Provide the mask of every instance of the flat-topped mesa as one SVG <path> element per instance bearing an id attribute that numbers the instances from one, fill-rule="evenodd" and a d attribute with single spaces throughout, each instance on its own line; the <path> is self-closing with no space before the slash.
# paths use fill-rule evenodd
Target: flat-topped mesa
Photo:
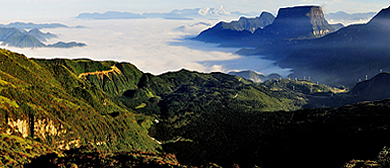
<path id="1" fill-rule="evenodd" d="M 296 7 L 280 8 L 278 14 L 273 23 L 265 28 L 263 33 L 267 36 L 274 37 L 289 39 L 292 38 L 304 38 L 302 39 L 318 38 L 335 31 L 335 30 L 326 20 L 323 12 L 321 7 L 317 6 L 300 6 Z"/>

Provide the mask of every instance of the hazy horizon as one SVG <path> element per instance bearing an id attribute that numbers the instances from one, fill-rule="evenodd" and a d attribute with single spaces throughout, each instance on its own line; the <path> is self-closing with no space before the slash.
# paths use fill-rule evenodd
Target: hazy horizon
<path id="1" fill-rule="evenodd" d="M 368 2 L 363 0 L 298 0 L 280 1 L 282 0 L 269 1 L 259 0 L 261 1 L 245 0 L 241 1 L 221 0 L 203 0 L 199 1 L 185 0 L 168 0 L 164 1 L 158 0 L 146 0 L 142 1 L 134 0 L 70 0 L 66 1 L 56 0 L 16 0 L 12 1 L 0 0 L 1 3 L 5 8 L 0 11 L 0 22 L 9 22 L 15 20 L 23 20 L 27 21 L 33 19 L 42 19 L 47 21 L 54 20 L 57 18 L 67 18 L 74 17 L 83 12 L 98 12 L 103 13 L 107 11 L 136 12 L 134 13 L 155 12 L 169 12 L 175 9 L 212 8 L 216 8 L 223 6 L 227 11 L 255 12 L 259 13 L 263 11 L 268 11 L 276 15 L 278 8 L 284 7 L 302 5 L 315 5 L 322 6 L 326 13 L 332 13 L 340 11 L 344 11 L 348 13 L 371 12 L 377 12 L 381 10 L 381 8 L 389 6 L 389 2 L 382 0 L 373 0 Z"/>

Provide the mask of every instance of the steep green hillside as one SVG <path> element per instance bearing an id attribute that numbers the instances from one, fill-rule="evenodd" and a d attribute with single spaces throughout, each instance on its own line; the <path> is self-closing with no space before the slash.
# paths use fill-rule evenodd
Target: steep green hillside
<path id="1" fill-rule="evenodd" d="M 146 114 L 158 114 L 164 117 L 170 117 L 188 112 L 201 113 L 207 113 L 213 109 L 217 109 L 225 106 L 229 106 L 246 111 L 256 111 L 261 112 L 265 111 L 290 110 L 299 109 L 306 103 L 304 99 L 295 95 L 288 98 L 280 96 L 268 89 L 252 82 L 246 80 L 239 77 L 218 73 L 205 74 L 201 73 L 193 72 L 186 70 L 168 73 L 158 76 L 154 76 L 150 74 L 144 74 L 138 85 L 138 89 L 130 90 L 126 91 L 120 99 L 129 107 Z"/>
<path id="2" fill-rule="evenodd" d="M 99 90 L 102 90 L 106 93 L 110 95 L 121 95 L 125 91 L 129 89 L 136 89 L 139 81 L 143 73 L 140 71 L 133 65 L 129 63 L 120 63 L 113 61 L 94 61 L 87 59 L 77 59 L 73 60 L 59 59 L 48 60 L 42 59 L 37 59 L 33 60 L 41 64 L 46 66 L 61 65 L 65 67 L 71 71 L 81 80 L 85 82 Z"/>
<path id="3" fill-rule="evenodd" d="M 38 143 L 50 150 L 43 150 L 33 156 L 44 154 L 48 151 L 59 151 L 92 143 L 98 150 L 109 151 L 152 151 L 156 152 L 161 146 L 147 134 L 154 118 L 149 115 L 167 119 L 172 117 L 190 114 L 210 113 L 223 107 L 250 112 L 255 112 L 298 109 L 306 103 L 304 99 L 296 97 L 292 98 L 285 98 L 264 87 L 241 78 L 220 73 L 205 74 L 183 70 L 156 76 L 149 74 L 144 74 L 131 64 L 112 61 L 95 61 L 84 59 L 71 60 L 61 59 L 46 60 L 42 59 L 29 59 L 22 55 L 5 50 L 1 50 L 0 64 L 4 65 L 0 67 L 0 100 L 2 121 L 0 126 L 2 134 L 15 136 Z M 166 141 L 172 140 L 173 132 L 166 136 Z M 14 148 L 5 148 L 6 153 L 12 153 Z M 24 160 L 14 164 L 27 163 Z M 3 158 L 2 162 L 8 162 L 7 158 Z"/>
<path id="4" fill-rule="evenodd" d="M 137 115 L 127 108 L 94 85 L 82 79 L 68 67 L 62 64 L 52 63 L 48 63 L 44 61 L 34 61 L 29 59 L 22 55 L 5 50 L 0 50 L 0 125 L 0 133 L 3 135 L 12 135 L 24 138 L 27 141 L 33 141 L 53 150 L 67 149 L 85 144 L 94 144 L 98 149 L 114 151 L 131 150 L 155 151 L 160 148 L 158 144 L 149 138 L 147 134 L 152 118 L 147 116 Z M 8 144 L 3 150 L 7 153 L 13 153 L 15 148 Z M 69 61 L 69 65 L 76 65 L 78 61 Z M 2 163 L 9 162 L 8 158 L 3 158 Z M 46 150 L 42 150 L 37 153 L 43 154 Z M 15 145 L 19 148 L 22 142 Z"/>

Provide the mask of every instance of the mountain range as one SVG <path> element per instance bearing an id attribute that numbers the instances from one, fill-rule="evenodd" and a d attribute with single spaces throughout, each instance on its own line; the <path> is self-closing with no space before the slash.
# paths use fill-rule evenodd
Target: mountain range
<path id="1" fill-rule="evenodd" d="M 96 20 L 105 19 L 132 19 L 153 18 L 173 19 L 184 20 L 192 20 L 196 18 L 218 19 L 222 16 L 236 16 L 248 15 L 250 16 L 254 14 L 250 13 L 242 13 L 238 11 L 234 11 L 230 12 L 225 10 L 221 5 L 220 8 L 204 8 L 184 9 L 180 10 L 176 9 L 168 13 L 140 13 L 126 12 L 112 11 L 108 11 L 104 13 L 81 13 L 75 18 L 84 19 L 98 19 Z"/>
<path id="2" fill-rule="evenodd" d="M 261 167 L 268 168 L 291 167 L 388 167 L 390 163 L 390 126 L 390 92 L 388 88 L 390 81 L 387 58 L 388 54 L 390 8 L 383 9 L 366 24 L 348 26 L 336 31 L 326 22 L 320 7 L 306 6 L 280 9 L 278 15 L 271 24 L 263 28 L 259 27 L 253 32 L 246 30 L 243 37 L 229 38 L 229 42 L 244 47 L 257 47 L 240 50 L 242 54 L 261 54 L 285 67 L 293 67 L 294 72 L 287 80 L 270 74 L 271 79 L 260 83 L 253 82 L 265 77 L 252 71 L 225 74 L 220 72 L 204 73 L 183 69 L 158 75 L 142 72 L 132 63 L 112 61 L 96 61 L 88 59 L 36 59 L 0 48 L 0 167 L 213 167 Z M 31 37 L 14 28 L 3 28 L 0 38 Z M 42 34 L 34 30 L 31 34 Z M 244 23 L 237 21 L 230 25 Z M 376 70 L 369 73 L 371 68 Z"/>
<path id="3" fill-rule="evenodd" d="M 387 67 L 388 61 L 386 56 L 388 52 L 386 45 L 388 42 L 390 30 L 387 23 L 390 18 L 387 14 L 389 10 L 388 8 L 382 10 L 366 24 L 362 24 L 352 25 L 337 29 L 333 28 L 326 20 L 320 7 L 307 6 L 299 7 L 281 8 L 273 23 L 262 29 L 257 29 L 253 34 L 243 31 L 236 31 L 228 33 L 222 33 L 206 34 L 211 28 L 202 32 L 193 39 L 208 42 L 220 43 L 223 46 L 246 47 L 253 47 L 257 49 L 242 49 L 237 53 L 244 55 L 262 55 L 269 59 L 275 60 L 277 64 L 283 68 L 290 68 L 294 70 L 290 77 L 303 79 L 305 77 L 311 77 L 314 81 L 334 85 L 344 85 L 351 86 L 367 75 L 371 77 L 378 73 L 380 69 L 388 71 Z"/>
<path id="4" fill-rule="evenodd" d="M 364 21 L 369 20 L 374 16 L 377 14 L 375 12 L 361 13 L 354 13 L 350 14 L 343 11 L 339 11 L 335 13 L 330 13 L 325 15 L 325 16 L 327 20 L 332 20 L 337 22 L 344 21 Z"/>
<path id="5" fill-rule="evenodd" d="M 39 30 L 42 28 L 53 28 L 66 27 L 68 26 L 56 23 L 48 24 L 36 24 L 30 23 L 14 22 L 16 23 L 11 23 L 7 25 L 0 26 L 0 41 L 3 41 L 2 45 L 17 47 L 22 48 L 39 48 L 43 47 L 62 48 L 83 47 L 87 45 L 84 43 L 69 42 L 67 43 L 61 41 L 54 44 L 47 45 L 43 43 L 52 38 L 58 38 L 58 36 L 54 34 L 48 33 L 44 33 Z M 30 31 L 26 31 L 27 28 Z"/>
<path id="6" fill-rule="evenodd" d="M 257 27 L 253 27 L 249 32 L 232 25 L 240 24 L 241 28 L 245 22 L 229 23 L 220 22 L 215 26 L 201 32 L 198 36 L 192 39 L 207 42 L 220 43 L 221 45 L 228 46 L 252 46 L 256 47 L 269 41 L 274 41 L 298 39 L 309 39 L 318 38 L 335 31 L 335 28 L 326 21 L 323 13 L 321 7 L 313 6 L 298 6 L 296 7 L 280 8 L 277 16 L 275 19 L 270 13 L 264 13 L 259 17 L 255 19 L 267 24 Z"/>
<path id="7" fill-rule="evenodd" d="M 284 43 L 280 45 L 268 46 L 270 54 L 276 57 L 284 54 L 283 58 L 279 62 L 280 65 L 290 67 L 294 69 L 293 77 L 311 76 L 315 80 L 334 85 L 337 84 L 351 85 L 362 79 L 366 76 L 372 77 L 378 73 L 381 68 L 384 71 L 390 71 L 387 67 L 388 61 L 387 57 L 389 52 L 387 46 L 390 35 L 390 28 L 388 24 L 389 16 L 389 7 L 382 10 L 366 24 L 355 25 L 351 25 L 341 29 L 322 38 L 311 40 L 295 41 L 291 44 Z M 283 50 L 280 49 L 282 46 Z"/>
<path id="8" fill-rule="evenodd" d="M 27 23 L 23 22 L 11 22 L 13 23 L 5 24 L 0 24 L 0 27 L 9 28 L 15 28 L 21 31 L 33 29 L 53 28 L 69 28 L 69 27 L 63 24 L 59 23 L 54 23 L 36 24 L 31 22 Z"/>
<path id="9" fill-rule="evenodd" d="M 240 17 L 239 21 L 233 21 L 228 23 L 226 22 L 219 22 L 214 26 L 208 29 L 201 32 L 195 39 L 200 41 L 218 43 L 222 42 L 223 43 L 231 41 L 242 41 L 246 38 L 250 36 L 258 29 L 262 29 L 267 26 L 274 22 L 275 17 L 271 14 L 267 12 L 263 12 L 259 17 L 253 18 Z"/>

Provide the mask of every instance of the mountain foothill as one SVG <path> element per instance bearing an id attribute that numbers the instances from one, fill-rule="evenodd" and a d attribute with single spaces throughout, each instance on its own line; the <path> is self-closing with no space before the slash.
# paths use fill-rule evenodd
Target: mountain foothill
<path id="1" fill-rule="evenodd" d="M 320 7 L 305 7 L 280 8 L 277 18 L 267 14 L 251 19 L 241 19 L 231 23 L 223 23 L 203 32 L 203 39 L 208 33 L 224 31 L 239 35 L 245 34 L 245 38 L 233 37 L 219 43 L 230 46 L 236 40 L 238 45 L 246 46 L 251 42 L 256 42 L 258 48 L 241 50 L 240 53 L 261 53 L 277 61 L 279 65 L 292 66 L 297 78 L 283 78 L 275 73 L 267 76 L 252 71 L 234 72 L 227 74 L 219 72 L 205 73 L 183 69 L 158 75 L 142 72 L 132 63 L 112 61 L 96 61 L 88 59 L 42 59 L 32 58 L 0 48 L 0 167 L 201 167 L 261 167 L 268 168 L 293 167 L 385 167 L 390 165 L 390 126 L 390 89 L 390 75 L 383 66 L 383 71 L 353 84 L 347 83 L 355 80 L 333 77 L 334 81 L 326 80 L 330 76 L 343 73 L 346 77 L 355 78 L 347 71 L 354 66 L 347 64 L 340 67 L 344 61 L 365 61 L 366 66 L 359 64 L 364 71 L 384 60 L 386 39 L 363 45 L 370 38 L 375 39 L 386 34 L 388 30 L 388 9 L 384 9 L 366 24 L 348 26 L 337 30 L 327 23 Z M 317 74 L 307 78 L 298 78 L 302 70 Z M 317 82 L 320 78 L 330 83 Z M 301 30 L 299 26 L 309 26 Z"/>

